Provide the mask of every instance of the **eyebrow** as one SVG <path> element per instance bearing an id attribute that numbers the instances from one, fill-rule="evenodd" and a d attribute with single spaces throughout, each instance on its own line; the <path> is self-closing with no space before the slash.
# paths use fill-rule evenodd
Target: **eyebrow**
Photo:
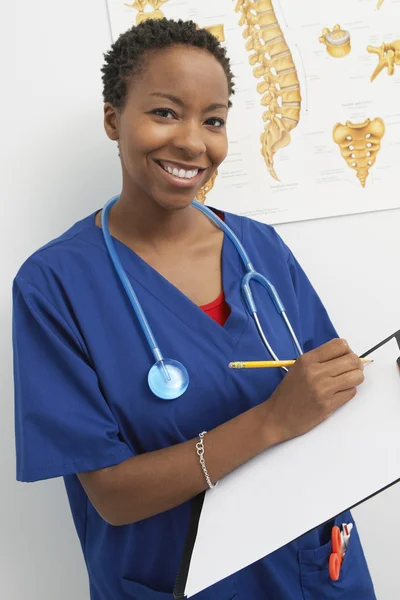
<path id="1" fill-rule="evenodd" d="M 186 105 L 185 104 L 180 98 L 170 94 L 154 92 L 149 95 L 154 96 L 155 96 L 168 99 L 173 102 L 180 106 L 184 107 Z M 226 104 L 218 103 L 212 103 L 202 112 L 208 112 L 222 108 L 227 109 L 228 111 L 228 106 Z"/>

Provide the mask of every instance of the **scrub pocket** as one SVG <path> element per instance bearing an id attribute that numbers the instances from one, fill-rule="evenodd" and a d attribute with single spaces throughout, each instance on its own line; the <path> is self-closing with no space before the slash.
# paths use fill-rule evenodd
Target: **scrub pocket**
<path id="1" fill-rule="evenodd" d="M 173 594 L 156 591 L 148 587 L 133 581 L 126 578 L 122 578 L 122 587 L 127 599 L 138 600 L 173 600 Z M 225 580 L 220 582 L 197 594 L 191 597 L 194 600 L 237 600 L 237 596 L 236 591 L 229 580 Z"/>
<path id="2" fill-rule="evenodd" d="M 329 574 L 329 558 L 332 551 L 331 541 L 315 549 L 299 551 L 301 582 L 304 600 L 376 600 L 372 582 L 356 528 L 354 524 L 345 556 L 341 566 L 340 575 L 338 581 L 332 581 Z M 340 527 L 343 521 L 343 515 L 332 521 L 332 528 L 335 524 Z"/>

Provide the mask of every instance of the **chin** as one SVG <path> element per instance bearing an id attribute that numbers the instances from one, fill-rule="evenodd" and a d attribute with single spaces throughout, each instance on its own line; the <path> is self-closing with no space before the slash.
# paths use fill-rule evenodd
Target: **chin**
<path id="1" fill-rule="evenodd" d="M 186 193 L 186 194 L 156 194 L 155 199 L 156 204 L 165 210 L 171 211 L 178 210 L 182 210 L 188 207 L 196 197 L 198 190 L 195 190 L 194 195 Z"/>

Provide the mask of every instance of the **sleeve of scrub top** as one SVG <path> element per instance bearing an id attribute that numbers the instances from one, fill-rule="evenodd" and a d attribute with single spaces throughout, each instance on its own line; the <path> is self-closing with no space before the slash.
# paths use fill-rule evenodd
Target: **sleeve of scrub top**
<path id="1" fill-rule="evenodd" d="M 99 387 L 97 375 L 91 367 L 79 340 L 66 321 L 42 293 L 23 278 L 15 278 L 13 288 L 13 334 L 16 454 L 17 466 L 17 480 L 28 482 L 103 468 L 119 463 L 135 454 L 119 437 L 118 425 Z"/>
<path id="2" fill-rule="evenodd" d="M 298 302 L 299 318 L 301 333 L 302 344 L 304 352 L 309 351 L 339 336 L 338 335 L 324 306 L 321 300 L 306 274 L 301 266 L 290 250 L 289 251 L 288 264 Z"/>

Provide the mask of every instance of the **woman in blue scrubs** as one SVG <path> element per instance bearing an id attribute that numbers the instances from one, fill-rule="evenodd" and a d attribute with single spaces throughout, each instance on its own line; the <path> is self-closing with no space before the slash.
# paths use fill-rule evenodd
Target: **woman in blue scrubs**
<path id="1" fill-rule="evenodd" d="M 100 210 L 85 218 L 29 257 L 16 275 L 13 288 L 13 333 L 15 376 L 17 479 L 29 482 L 62 475 L 88 570 L 91 600 L 171 600 L 190 519 L 190 501 L 244 462 L 277 444 L 308 432 L 354 396 L 363 379 L 362 364 L 344 340 L 339 339 L 321 302 L 295 257 L 272 227 L 226 212 L 219 215 L 240 239 L 255 267 L 276 286 L 304 353 L 286 375 L 279 369 L 237 371 L 226 369 L 229 362 L 243 357 L 252 360 L 269 357 L 242 299 L 240 285 L 244 269 L 238 253 L 219 227 L 192 206 L 192 201 L 227 155 L 227 117 L 234 86 L 228 58 L 216 39 L 192 22 L 147 21 L 123 34 L 106 55 L 103 69 L 105 133 L 119 143 L 123 180 L 121 194 L 109 213 L 108 225 L 118 256 L 165 355 L 182 361 L 191 379 L 185 394 L 172 401 L 161 400 L 150 391 L 146 376 L 154 361 L 137 318 L 119 280 L 104 243 Z M 355 525 L 338 581 L 331 580 L 328 569 L 332 525 L 354 521 L 348 512 L 196 595 L 197 600 L 373 600 L 374 591 Z M 256 284 L 252 287 L 262 325 L 278 357 L 295 357 L 292 339 L 264 288 Z M 203 430 L 205 470 L 201 467 L 195 447 Z"/>

